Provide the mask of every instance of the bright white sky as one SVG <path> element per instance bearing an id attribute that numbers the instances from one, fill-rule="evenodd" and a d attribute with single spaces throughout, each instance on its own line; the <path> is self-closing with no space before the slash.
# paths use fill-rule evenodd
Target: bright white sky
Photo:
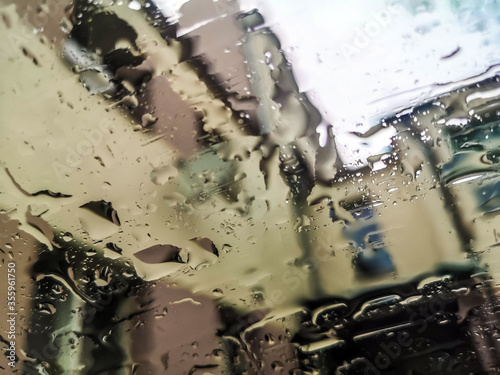
<path id="1" fill-rule="evenodd" d="M 266 22 L 278 36 L 286 55 L 291 62 L 301 91 L 307 92 L 310 99 L 322 112 L 326 120 L 332 124 L 340 144 L 350 144 L 345 150 L 340 150 L 345 161 L 354 162 L 352 155 L 360 146 L 345 133 L 354 130 L 363 132 L 379 122 L 382 117 L 446 91 L 450 88 L 434 86 L 459 80 L 483 73 L 491 65 L 500 63 L 500 8 L 491 1 L 484 0 L 470 1 L 449 0 L 431 1 L 435 9 L 428 10 L 417 5 L 426 1 L 412 0 L 389 1 L 385 0 L 241 0 L 242 9 L 249 10 L 256 7 L 264 15 Z M 160 0 L 163 7 L 167 6 L 174 10 L 185 0 Z M 389 141 L 380 139 L 375 146 L 382 149 Z M 372 154 L 378 151 L 364 146 L 364 153 Z M 451 58 L 442 60 L 458 48 L 459 52 Z M 452 7 L 452 2 L 461 4 L 459 9 Z M 364 40 L 359 40 L 360 32 L 365 35 Z"/>

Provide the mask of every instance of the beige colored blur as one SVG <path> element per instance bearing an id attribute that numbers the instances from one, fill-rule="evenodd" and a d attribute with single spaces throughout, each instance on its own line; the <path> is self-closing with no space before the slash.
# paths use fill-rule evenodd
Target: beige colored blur
<path id="1" fill-rule="evenodd" d="M 205 132 L 219 135 L 226 141 L 218 150 L 219 155 L 229 160 L 238 158 L 236 172 L 233 177 L 242 186 L 234 201 L 213 193 L 204 201 L 190 200 L 191 186 L 184 187 L 183 174 L 175 168 L 181 153 L 183 138 L 170 140 L 144 129 L 122 108 L 98 95 L 90 95 L 58 53 L 63 34 L 53 44 L 41 33 L 34 35 L 30 23 L 20 18 L 13 4 L 1 7 L 0 33 L 5 37 L 0 58 L 0 122 L 1 148 L 0 209 L 19 222 L 23 231 L 50 247 L 49 239 L 26 222 L 28 207 L 41 213 L 56 233 L 69 232 L 77 239 L 102 248 L 104 243 L 113 242 L 123 249 L 123 256 L 132 260 L 139 276 L 209 296 L 215 288 L 222 291 L 219 301 L 244 313 L 259 309 L 281 312 L 298 306 L 303 298 L 316 298 L 324 295 L 313 295 L 310 284 L 311 272 L 316 273 L 325 295 L 352 297 L 371 287 L 400 283 L 434 270 L 441 264 L 466 265 L 466 256 L 439 189 L 432 189 L 437 178 L 423 151 L 408 137 L 394 141 L 404 161 L 376 172 L 351 177 L 332 187 L 316 186 L 309 201 L 316 201 L 302 217 L 296 218 L 287 186 L 280 177 L 278 155 L 275 151 L 266 161 L 268 174 L 265 178 L 260 168 L 264 153 L 256 147 L 260 139 L 245 133 L 241 123 L 207 87 L 186 62 L 180 63 L 180 44 L 167 45 L 140 13 L 123 6 L 109 7 L 137 30 L 139 46 L 154 66 L 154 79 L 167 81 L 173 93 L 193 110 L 203 115 Z M 370 279 L 357 277 L 352 267 L 352 257 L 356 250 L 349 246 L 342 233 L 342 223 L 331 223 L 327 205 L 330 198 L 340 215 L 345 215 L 338 203 L 364 194 L 381 203 L 374 208 L 396 267 L 396 273 Z M 134 257 L 134 253 L 157 244 L 172 244 L 190 253 L 190 263 L 146 264 Z M 87 201 L 110 201 L 118 212 L 121 223 L 119 227 L 81 208 Z M 311 271 L 295 266 L 293 262 L 304 254 L 299 241 L 302 235 L 308 236 L 316 266 Z M 218 258 L 208 255 L 191 241 L 195 237 L 210 238 L 220 252 Z M 16 184 L 29 193 L 45 190 L 73 195 L 64 199 L 21 194 Z M 29 308 L 30 300 L 19 293 L 20 308 Z M 199 157 L 195 142 L 190 138 L 193 162 Z M 254 297 L 255 292 L 262 292 L 264 299 L 258 302 Z M 27 253 L 24 249 L 22 254 L 13 254 L 22 262 Z M 404 163 L 410 170 L 409 174 L 400 173 Z M 153 178 L 152 171 L 163 172 L 161 178 Z M 104 249 L 108 257 L 117 257 L 117 253 Z M 283 124 L 294 121 L 288 117 Z"/>
<path id="2" fill-rule="evenodd" d="M 22 188 L 29 192 L 47 189 L 73 195 L 63 200 L 46 197 L 16 198 L 15 188 L 7 177 L 2 178 L 2 207 L 22 222 L 28 204 L 45 205 L 50 209 L 42 216 L 58 231 L 67 231 L 87 242 L 104 240 L 118 244 L 133 261 L 140 275 L 149 280 L 165 277 L 165 281 L 199 292 L 207 292 L 224 285 L 224 300 L 248 311 L 255 307 L 250 291 L 258 285 L 266 295 L 275 295 L 266 302 L 269 307 L 290 305 L 309 293 L 307 272 L 292 265 L 294 259 L 301 256 L 302 251 L 297 242 L 297 223 L 287 199 L 287 187 L 279 177 L 277 155 L 269 162 L 271 174 L 267 185 L 259 168 L 262 157 L 258 149 L 238 163 L 238 169 L 245 174 L 238 202 L 231 203 L 215 194 L 203 203 L 186 204 L 175 177 L 159 187 L 150 180 L 152 169 L 175 165 L 177 154 L 167 143 L 150 132 L 137 131 L 126 112 L 97 95 L 91 96 L 50 45 L 29 34 L 29 27 L 17 19 L 14 5 L 2 8 L 11 21 L 10 30 L 2 23 L 3 32 L 11 36 L 2 59 L 2 111 L 3 163 Z M 381 171 L 360 181 L 327 189 L 324 195 L 340 201 L 364 185 L 383 202 L 377 209 L 397 268 L 396 280 L 391 274 L 376 281 L 356 279 L 351 267 L 351 250 L 347 248 L 339 228 L 328 219 L 328 210 L 311 209 L 308 227 L 313 239 L 331 242 L 336 255 L 319 260 L 319 273 L 327 294 L 351 295 L 371 285 L 400 282 L 431 270 L 441 262 L 462 262 L 464 257 L 439 193 L 429 191 L 433 177 L 419 151 L 408 145 L 424 165 L 418 178 L 411 179 L 391 170 Z M 182 90 L 186 101 L 205 109 L 208 124 L 216 123 L 222 134 L 233 139 L 225 145 L 230 156 L 246 147 L 251 152 L 255 137 L 234 134 L 239 130 L 227 109 L 217 111 L 218 102 L 185 64 L 178 64 L 179 46 L 167 46 L 138 13 L 125 7 L 113 6 L 113 10 L 137 29 L 141 46 L 155 64 L 155 75 L 165 75 L 176 93 Z M 193 252 L 192 237 L 208 237 L 215 243 L 221 255 L 214 265 L 195 271 L 182 264 L 144 264 L 133 257 L 134 253 L 155 244 L 172 244 Z M 78 208 L 84 203 L 101 199 L 112 202 L 119 213 L 122 224 L 121 228 Z M 101 132 L 90 154 L 68 166 L 67 159 L 85 149 L 86 132 Z M 253 196 L 247 215 L 239 215 L 236 209 L 248 203 L 240 201 Z M 35 230 L 26 228 L 33 235 L 46 242 Z M 55 171 L 60 165 L 66 177 Z M 29 50 L 31 56 L 24 56 L 23 48 Z M 38 66 L 32 62 L 31 53 L 38 61 Z M 392 187 L 398 187 L 397 192 L 387 192 Z"/>

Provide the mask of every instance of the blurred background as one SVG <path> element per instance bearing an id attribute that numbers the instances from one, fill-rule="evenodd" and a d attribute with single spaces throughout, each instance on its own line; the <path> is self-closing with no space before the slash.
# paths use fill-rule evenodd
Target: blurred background
<path id="1" fill-rule="evenodd" d="M 500 101 L 498 40 L 500 13 L 497 1 L 366 1 L 340 2 L 196 0 L 184 1 L 0 0 L 0 90 L 0 257 L 0 324 L 3 349 L 0 372 L 26 374 L 500 374 L 498 316 L 500 160 Z"/>

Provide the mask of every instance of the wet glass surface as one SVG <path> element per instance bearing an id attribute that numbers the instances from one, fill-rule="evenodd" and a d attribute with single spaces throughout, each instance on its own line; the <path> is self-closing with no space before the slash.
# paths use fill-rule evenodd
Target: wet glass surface
<path id="1" fill-rule="evenodd" d="M 337 1 L 231 0 L 147 1 L 77 0 L 0 0 L 0 301 L 1 372 L 8 374 L 322 374 L 500 374 L 500 305 L 497 281 L 500 277 L 500 52 L 500 5 L 495 1 Z"/>

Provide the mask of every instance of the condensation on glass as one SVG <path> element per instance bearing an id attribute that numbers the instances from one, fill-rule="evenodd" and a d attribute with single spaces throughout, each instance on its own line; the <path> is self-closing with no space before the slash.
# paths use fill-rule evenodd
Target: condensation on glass
<path id="1" fill-rule="evenodd" d="M 420 0 L 332 2 L 223 0 L 153 1 L 72 0 L 4 0 L 0 2 L 0 156 L 0 333 L 1 339 L 0 372 L 23 374 L 346 374 L 497 374 L 500 370 L 498 279 L 500 275 L 500 102 L 499 5 L 495 2 L 450 0 L 434 2 Z"/>

